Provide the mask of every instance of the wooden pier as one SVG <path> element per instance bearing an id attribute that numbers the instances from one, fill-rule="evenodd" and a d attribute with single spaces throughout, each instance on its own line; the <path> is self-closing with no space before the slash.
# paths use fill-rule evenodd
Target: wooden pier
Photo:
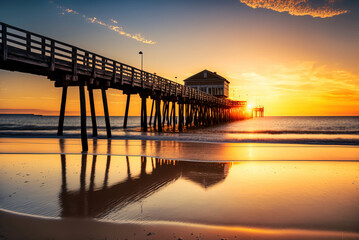
<path id="1" fill-rule="evenodd" d="M 258 107 L 254 107 L 252 110 L 252 117 L 264 117 L 264 107 L 262 106 L 256 106 Z"/>
<path id="2" fill-rule="evenodd" d="M 185 86 L 159 76 L 77 47 L 0 22 L 1 29 L 0 34 L 1 38 L 0 51 L 0 69 L 16 71 L 44 76 L 55 82 L 55 87 L 62 87 L 62 96 L 57 135 L 63 135 L 63 129 L 68 87 L 79 87 L 81 120 L 81 135 L 83 152 L 88 150 L 86 126 L 86 115 L 85 86 L 87 89 L 90 102 L 93 136 L 98 136 L 95 112 L 93 90 L 101 90 L 105 117 L 107 137 L 111 138 L 110 116 L 108 108 L 106 92 L 109 88 L 116 89 L 127 95 L 127 99 L 123 127 L 127 128 L 128 115 L 132 94 L 138 94 L 141 98 L 141 129 L 146 132 L 151 126 L 155 131 L 162 132 L 165 125 L 176 131 L 182 131 L 186 127 L 210 126 L 215 124 L 247 118 L 244 106 L 240 102 L 216 97 L 190 87 Z M 146 105 L 147 99 L 152 99 L 152 107 L 148 110 Z"/>

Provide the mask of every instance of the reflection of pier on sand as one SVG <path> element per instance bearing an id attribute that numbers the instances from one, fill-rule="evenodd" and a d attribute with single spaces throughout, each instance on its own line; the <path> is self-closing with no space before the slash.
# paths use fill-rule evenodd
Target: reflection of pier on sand
<path id="1" fill-rule="evenodd" d="M 97 218 L 106 215 L 114 209 L 119 210 L 130 204 L 140 201 L 148 197 L 167 185 L 172 183 L 181 177 L 192 181 L 204 188 L 208 188 L 224 180 L 228 173 L 230 163 L 212 163 L 190 162 L 171 160 L 166 160 L 158 158 L 141 157 L 141 171 L 136 177 L 131 174 L 131 159 L 126 155 L 127 177 L 116 183 L 108 186 L 109 172 L 111 165 L 111 155 L 107 156 L 105 172 L 104 178 L 102 186 L 95 186 L 97 154 L 90 156 L 86 154 L 82 154 L 81 161 L 80 186 L 78 190 L 73 191 L 69 191 L 67 186 L 66 161 L 66 154 L 61 154 L 62 182 L 61 192 L 59 197 L 62 217 L 93 217 Z M 92 157 L 91 173 L 88 186 L 86 183 L 86 171 L 88 163 L 90 157 Z M 60 147 L 63 153 L 64 145 L 60 140 Z M 108 154 L 112 151 L 110 142 L 108 148 Z M 96 141 L 94 141 L 94 149 L 96 149 Z M 146 163 L 150 160 L 150 164 Z"/>

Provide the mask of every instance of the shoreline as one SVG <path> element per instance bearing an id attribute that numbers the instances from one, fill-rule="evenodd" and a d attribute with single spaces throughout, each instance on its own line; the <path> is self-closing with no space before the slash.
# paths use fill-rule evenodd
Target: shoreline
<path id="1" fill-rule="evenodd" d="M 179 160 L 186 161 L 216 161 L 220 162 L 253 160 L 280 161 L 355 161 L 359 160 L 359 147 L 350 145 L 321 145 L 299 144 L 250 143 L 207 143 L 172 141 L 148 140 L 96 139 L 89 139 L 89 151 L 85 154 L 92 155 L 135 156 L 144 156 Z M 47 138 L 0 138 L 0 154 L 82 154 L 81 139 Z"/>
<path id="2" fill-rule="evenodd" d="M 338 239 L 339 237 L 347 239 L 359 239 L 359 233 L 353 232 L 345 232 L 322 230 L 290 229 L 281 229 L 257 228 L 242 226 L 222 226 L 172 222 L 122 222 L 102 221 L 90 219 L 66 218 L 54 218 L 37 216 L 0 209 L 0 230 L 3 232 L 2 237 L 13 239 L 115 239 L 162 239 L 166 238 L 179 239 L 199 239 L 203 238 L 208 239 L 270 239 Z"/>
<path id="3" fill-rule="evenodd" d="M 324 138 L 268 138 L 258 139 L 254 138 L 233 139 L 221 139 L 223 140 L 216 139 L 216 141 L 207 141 L 198 139 L 194 140 L 183 135 L 179 135 L 182 137 L 174 137 L 164 134 L 178 134 L 178 132 L 164 132 L 160 134 L 153 132 L 147 132 L 147 134 L 155 134 L 153 135 L 117 135 L 113 134 L 111 140 L 127 140 L 162 141 L 173 142 L 171 141 L 181 142 L 209 144 L 280 144 L 298 145 L 327 146 L 348 146 L 359 147 L 359 139 L 355 138 L 349 139 L 336 138 L 332 139 Z M 60 137 L 53 134 L 44 133 L 46 134 L 26 135 L 27 134 L 18 135 L 0 135 L 0 139 L 7 139 L 11 138 L 18 139 L 82 139 L 78 134 L 69 134 L 65 136 Z M 94 138 L 88 136 L 88 140 L 107 140 L 106 135 L 102 135 Z M 328 134 L 306 134 L 312 136 L 319 135 L 328 136 Z M 276 136 L 283 136 L 287 134 L 272 134 Z M 358 136 L 355 134 L 350 134 L 347 136 Z M 262 135 L 270 136 L 271 134 L 267 134 L 266 133 Z M 135 131 L 134 133 L 142 133 L 139 131 Z M 340 137 L 340 134 L 336 135 Z"/>
<path id="4" fill-rule="evenodd" d="M 328 198 L 324 206 L 329 207 L 340 206 L 343 200 L 335 194 L 324 195 L 340 186 L 342 196 L 357 187 L 357 176 L 353 168 L 359 161 L 359 148 L 354 146 L 340 146 L 288 144 L 210 143 L 205 144 L 199 143 L 168 141 L 101 139 L 89 139 L 89 152 L 81 153 L 81 139 L 29 138 L 0 138 L 0 157 L 6 162 L 3 173 L 11 178 L 9 186 L 4 185 L 5 209 L 0 208 L 0 239 L 169 239 L 239 239 L 290 240 L 359 239 L 359 234 L 356 229 L 357 218 L 351 212 L 350 203 L 346 204 L 344 210 L 336 209 L 326 215 L 325 208 L 315 200 L 324 196 Z M 43 211 L 57 211 L 57 207 L 44 207 L 33 215 L 22 213 L 21 208 L 11 208 L 11 203 L 21 200 L 25 204 L 33 202 L 35 207 L 45 205 L 49 202 L 58 204 L 64 215 L 49 215 L 54 217 L 42 217 Z M 125 206 L 122 213 L 132 217 L 142 210 L 142 204 L 153 219 L 149 221 L 145 218 L 116 218 L 116 209 Z M 112 217 L 102 219 L 94 218 L 86 212 L 103 211 L 95 206 L 103 206 L 111 209 Z M 209 221 L 201 221 L 209 216 L 197 210 L 203 204 L 209 204 L 208 209 L 215 217 Z M 149 195 L 145 190 L 133 193 L 132 189 L 141 189 L 148 184 L 149 189 L 159 189 L 157 194 Z M 86 211 L 83 217 L 79 217 L 75 206 L 79 200 Z M 151 158 L 143 165 L 141 156 L 157 158 L 155 171 Z M 321 172 L 330 174 L 333 178 L 330 183 L 322 179 Z M 182 214 L 176 210 L 179 205 L 192 203 L 193 210 L 186 204 Z M 303 217 L 314 216 L 313 224 L 303 223 Z M 173 209 L 170 215 L 162 214 L 157 209 Z M 336 225 L 344 216 L 351 220 L 346 224 Z M 193 162 L 190 169 L 175 160 L 186 162 Z M 126 172 L 126 160 L 131 162 L 131 173 Z M 308 216 L 294 207 L 301 205 Z M 34 196 L 26 200 L 29 188 Z M 213 197 L 217 190 L 215 201 L 207 201 L 209 196 Z M 122 156 L 138 156 L 134 159 L 129 159 Z M 265 218 L 256 218 L 265 211 Z M 211 180 L 218 184 L 210 188 Z M 117 202 L 116 208 L 112 208 L 111 202 Z M 36 167 L 26 164 L 36 162 Z M 200 162 L 213 166 L 204 167 Z M 22 166 L 21 170 L 12 166 Z M 333 217 L 338 220 L 327 221 Z M 227 221 L 220 221 L 224 216 Z M 178 200 L 176 194 L 182 195 Z M 136 200 L 131 202 L 134 195 Z M 276 199 L 273 203 L 269 199 Z M 266 224 L 273 221 L 273 225 Z"/>

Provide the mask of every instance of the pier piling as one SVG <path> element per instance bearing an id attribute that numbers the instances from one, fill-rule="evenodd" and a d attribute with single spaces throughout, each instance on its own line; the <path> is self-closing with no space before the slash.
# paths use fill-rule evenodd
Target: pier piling
<path id="1" fill-rule="evenodd" d="M 126 106 L 124 119 L 123 128 L 127 128 L 127 124 L 128 116 L 130 101 L 130 94 L 127 94 L 127 97 Z"/>
<path id="2" fill-rule="evenodd" d="M 97 125 L 95 109 L 94 102 L 93 89 L 89 87 L 88 88 L 89 98 L 91 113 L 92 126 L 93 132 L 93 137 L 97 137 L 98 136 L 97 129 Z"/>
<path id="3" fill-rule="evenodd" d="M 107 134 L 107 138 L 111 138 L 112 137 L 110 124 L 110 120 L 108 106 L 106 93 L 106 89 L 105 88 L 101 88 L 103 104 L 104 109 L 105 121 Z"/>
<path id="4" fill-rule="evenodd" d="M 61 102 L 60 113 L 58 126 L 58 130 L 57 134 L 58 136 L 62 136 L 63 134 L 63 129 L 64 119 L 66 103 L 67 93 L 67 86 L 63 86 L 62 97 Z"/>
<path id="5" fill-rule="evenodd" d="M 84 84 L 82 81 L 79 86 L 80 103 L 81 121 L 81 136 L 82 148 L 84 152 L 88 151 L 87 131 L 86 120 L 86 105 L 84 88 Z"/>

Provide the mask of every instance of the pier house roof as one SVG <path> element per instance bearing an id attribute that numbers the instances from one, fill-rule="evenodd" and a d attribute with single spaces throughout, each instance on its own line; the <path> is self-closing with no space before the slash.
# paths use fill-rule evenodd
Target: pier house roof
<path id="1" fill-rule="evenodd" d="M 186 85 L 190 85 L 195 82 L 197 83 L 212 84 L 211 82 L 213 82 L 213 84 L 215 84 L 214 82 L 219 82 L 217 81 L 225 82 L 229 84 L 230 82 L 225 78 L 219 75 L 215 72 L 212 72 L 206 69 L 202 71 L 184 80 L 184 81 Z"/>

